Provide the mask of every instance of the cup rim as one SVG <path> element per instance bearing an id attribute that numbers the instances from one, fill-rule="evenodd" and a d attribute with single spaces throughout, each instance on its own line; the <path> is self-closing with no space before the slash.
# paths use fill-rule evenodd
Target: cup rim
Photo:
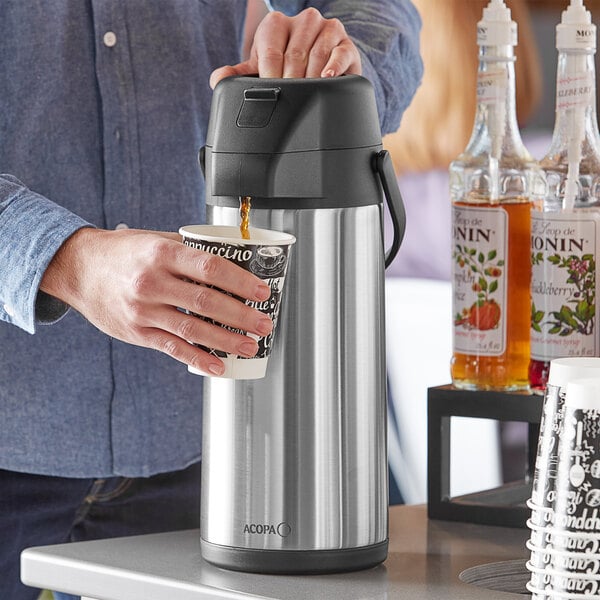
<path id="1" fill-rule="evenodd" d="M 537 525 L 528 519 L 526 523 L 527 527 L 532 530 L 537 531 L 547 532 L 559 535 L 584 539 L 600 539 L 600 531 L 572 531 L 565 529 L 559 529 L 552 527 L 548 527 Z"/>
<path id="2" fill-rule="evenodd" d="M 595 369 L 600 377 L 600 357 L 563 357 L 551 359 L 547 384 L 560 388 L 563 393 L 567 383 L 571 379 L 589 378 L 591 373 L 592 375 Z"/>
<path id="3" fill-rule="evenodd" d="M 538 588 L 534 587 L 532 583 L 529 580 L 526 584 L 526 589 L 534 594 L 551 597 L 564 598 L 571 600 L 600 600 L 600 595 L 588 595 L 569 592 L 561 592 L 560 590 L 548 589 L 542 590 Z"/>
<path id="4" fill-rule="evenodd" d="M 571 556 L 575 558 L 588 558 L 592 560 L 596 559 L 600 560 L 600 552 L 596 553 L 576 552 L 568 550 L 563 550 L 552 547 L 553 548 L 543 548 L 534 544 L 529 538 L 525 543 L 526 548 L 532 552 L 535 552 L 541 554 L 546 554 L 562 556 Z"/>
<path id="5" fill-rule="evenodd" d="M 593 574 L 581 573 L 574 571 L 568 571 L 559 569 L 547 568 L 549 567 L 544 568 L 536 567 L 529 559 L 526 563 L 526 569 L 532 573 L 544 575 L 554 576 L 593 581 L 600 581 L 600 573 Z"/>
<path id="6" fill-rule="evenodd" d="M 244 239 L 241 235 L 239 227 L 231 225 L 220 225 L 199 224 L 195 225 L 188 225 L 180 227 L 178 232 L 184 238 L 196 240 L 214 242 L 232 242 L 237 244 L 252 245 L 289 245 L 294 244 L 296 240 L 295 236 L 290 233 L 268 229 L 260 228 L 249 228 L 250 239 Z"/>
<path id="7" fill-rule="evenodd" d="M 532 498 L 529 498 L 526 502 L 526 506 L 532 510 L 550 512 L 554 512 L 554 509 L 551 507 L 547 507 L 540 505 L 539 505 L 534 502 L 533 502 Z"/>
<path id="8" fill-rule="evenodd" d="M 595 377 L 590 375 L 583 377 L 579 377 L 569 380 L 566 385 L 565 400 L 564 405 L 566 410 L 576 411 L 577 410 L 597 410 L 600 406 L 597 400 L 597 393 L 600 389 L 600 377 L 597 373 Z"/>

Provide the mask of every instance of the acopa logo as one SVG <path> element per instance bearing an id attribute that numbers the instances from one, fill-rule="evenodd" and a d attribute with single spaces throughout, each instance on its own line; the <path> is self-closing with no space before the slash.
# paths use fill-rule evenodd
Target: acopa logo
<path id="1" fill-rule="evenodd" d="M 245 534 L 266 535 L 278 535 L 281 537 L 286 537 L 290 534 L 292 529 L 290 525 L 284 521 L 276 525 L 272 524 L 249 523 L 245 524 L 243 531 Z"/>

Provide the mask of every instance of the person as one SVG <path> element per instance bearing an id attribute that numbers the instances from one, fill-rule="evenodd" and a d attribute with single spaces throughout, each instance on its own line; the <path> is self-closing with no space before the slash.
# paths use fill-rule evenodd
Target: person
<path id="1" fill-rule="evenodd" d="M 184 246 L 176 232 L 181 225 L 201 222 L 204 217 L 204 185 L 196 157 L 205 140 L 212 88 L 225 76 L 254 73 L 262 77 L 329 77 L 358 72 L 373 82 L 383 133 L 394 131 L 422 76 L 417 37 L 421 21 L 410 0 L 272 0 L 272 9 L 258 25 L 248 60 L 239 61 L 247 0 L 191 1 L 62 0 L 40 6 L 31 0 L 0 5 L 0 270 L 0 532 L 0 587 L 3 597 L 18 600 L 34 599 L 38 592 L 19 582 L 19 554 L 24 547 L 198 526 L 202 379 L 187 372 L 186 364 L 213 375 L 222 372 L 223 363 L 188 342 L 195 342 L 251 357 L 256 351 L 254 339 L 210 326 L 178 309 L 183 308 L 252 333 L 266 334 L 273 325 L 259 313 L 207 286 L 214 284 L 242 298 L 263 301 L 269 292 L 259 280 L 221 259 Z"/>
<path id="2" fill-rule="evenodd" d="M 400 187 L 406 206 L 407 230 L 400 252 L 385 273 L 394 276 L 449 280 L 451 275 L 450 218 L 450 204 L 448 170 L 450 163 L 464 151 L 472 133 L 476 108 L 476 87 L 478 63 L 477 25 L 489 0 L 466 1 L 462 0 L 413 0 L 423 20 L 420 40 L 424 69 L 423 80 L 411 104 L 404 113 L 399 129 L 384 137 L 384 144 L 391 154 Z M 518 44 L 515 49 L 516 106 L 519 124 L 524 127 L 538 108 L 542 93 L 542 70 L 530 12 L 525 0 L 506 0 L 518 29 Z M 391 222 L 385 226 L 391 236 Z"/>

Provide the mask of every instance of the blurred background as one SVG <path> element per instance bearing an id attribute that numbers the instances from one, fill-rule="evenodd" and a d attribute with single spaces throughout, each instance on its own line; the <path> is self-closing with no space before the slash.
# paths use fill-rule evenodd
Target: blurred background
<path id="1" fill-rule="evenodd" d="M 407 234 L 397 258 L 386 273 L 388 368 L 390 397 L 389 453 L 392 478 L 392 501 L 426 502 L 426 405 L 428 387 L 450 383 L 449 363 L 452 351 L 450 263 L 450 206 L 447 171 L 450 162 L 464 150 L 470 137 L 475 115 L 475 91 L 478 60 L 476 25 L 488 0 L 413 0 L 423 19 L 421 41 L 425 72 L 423 81 L 397 132 L 384 138 L 384 145 L 391 153 L 407 212 Z M 557 54 L 555 46 L 555 28 L 570 0 L 506 0 L 518 25 L 518 45 L 516 49 L 516 93 L 517 115 L 524 143 L 534 158 L 542 158 L 549 147 L 554 121 Z M 455 495 L 478 491 L 523 478 L 527 461 L 527 424 L 452 418 L 451 493 Z M 600 24 L 600 0 L 584 0 L 594 23 Z M 389 218 L 386 222 L 386 238 L 391 239 Z"/>
<path id="2" fill-rule="evenodd" d="M 449 163 L 463 151 L 469 139 L 474 121 L 478 49 L 476 42 L 476 26 L 489 0 L 412 0 L 422 16 L 421 46 L 425 69 L 423 81 L 397 132 L 384 138 L 384 145 L 391 153 L 407 213 L 407 228 L 405 238 L 396 260 L 386 272 L 386 293 L 389 397 L 389 426 L 390 502 L 426 503 L 427 417 L 427 391 L 429 387 L 450 383 L 450 360 L 452 352 L 450 262 L 450 204 L 447 174 Z M 570 0 L 505 0 L 518 26 L 517 60 L 515 65 L 517 115 L 524 143 L 534 158 L 541 159 L 549 146 L 554 120 L 556 67 L 555 28 Z M 451 492 L 453 496 L 483 490 L 523 478 L 527 462 L 527 424 L 452 418 Z M 266 13 L 264 0 L 248 0 L 248 22 L 250 28 Z M 600 0 L 584 0 L 595 24 L 600 25 Z M 386 214 L 386 239 L 391 240 L 391 224 Z M 251 40 L 246 41 L 247 53 Z"/>

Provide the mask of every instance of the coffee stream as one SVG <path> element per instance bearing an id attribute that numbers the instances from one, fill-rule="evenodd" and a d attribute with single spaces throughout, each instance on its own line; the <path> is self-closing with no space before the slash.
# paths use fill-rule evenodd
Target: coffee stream
<path id="1" fill-rule="evenodd" d="M 249 228 L 249 219 L 251 204 L 251 196 L 245 196 L 240 198 L 240 215 L 241 219 L 240 226 L 240 231 L 242 239 L 250 239 Z"/>

